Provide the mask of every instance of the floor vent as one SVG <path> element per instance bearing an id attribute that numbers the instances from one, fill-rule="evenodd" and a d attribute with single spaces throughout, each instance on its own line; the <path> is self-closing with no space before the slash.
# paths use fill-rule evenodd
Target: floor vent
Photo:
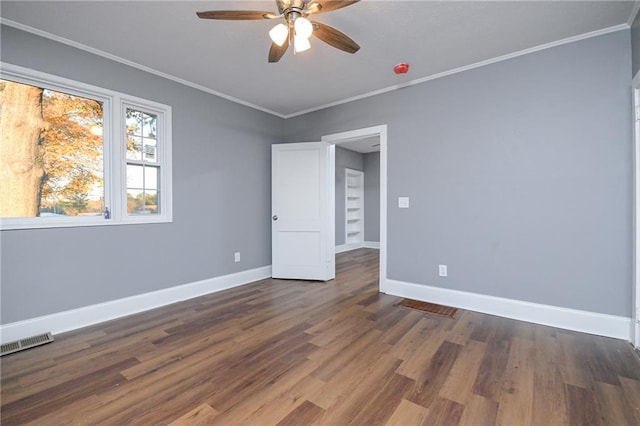
<path id="1" fill-rule="evenodd" d="M 454 318 L 458 312 L 457 308 L 421 301 L 410 299 L 405 298 L 396 304 L 396 306 L 400 306 L 412 309 L 434 314 L 447 317 Z"/>
<path id="2" fill-rule="evenodd" d="M 49 332 L 43 334 L 26 338 L 21 340 L 8 343 L 1 345 L 1 351 L 0 356 L 8 355 L 9 354 L 27 349 L 44 344 L 49 343 L 54 341 L 52 334 Z"/>

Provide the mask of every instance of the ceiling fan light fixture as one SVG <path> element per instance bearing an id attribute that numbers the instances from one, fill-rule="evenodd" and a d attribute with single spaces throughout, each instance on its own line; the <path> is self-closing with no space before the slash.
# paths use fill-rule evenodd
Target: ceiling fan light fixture
<path id="1" fill-rule="evenodd" d="M 288 37 L 289 32 L 287 26 L 281 23 L 275 26 L 269 31 L 269 35 L 272 41 L 278 46 L 282 46 Z"/>
<path id="2" fill-rule="evenodd" d="M 313 36 L 335 48 L 351 54 L 355 53 L 361 48 L 358 44 L 342 32 L 326 24 L 312 20 L 306 18 L 312 14 L 328 12 L 358 3 L 361 0 L 344 0 L 340 1 L 318 0 L 275 0 L 278 14 L 266 11 L 252 10 L 216 10 L 196 12 L 199 19 L 226 20 L 258 20 L 283 18 L 284 22 L 274 26 L 268 33 L 272 42 L 268 54 L 268 63 L 274 63 L 280 60 L 292 44 L 293 54 L 305 51 L 311 48 L 309 38 Z"/>
<path id="3" fill-rule="evenodd" d="M 299 17 L 295 20 L 294 25 L 295 31 L 297 36 L 303 37 L 307 39 L 312 35 L 313 30 L 313 26 L 311 22 L 307 19 L 303 17 Z"/>
<path id="4" fill-rule="evenodd" d="M 311 46 L 309 41 L 308 38 L 297 35 L 295 35 L 294 40 L 294 45 L 295 53 L 303 52 L 304 51 L 309 50 Z"/>

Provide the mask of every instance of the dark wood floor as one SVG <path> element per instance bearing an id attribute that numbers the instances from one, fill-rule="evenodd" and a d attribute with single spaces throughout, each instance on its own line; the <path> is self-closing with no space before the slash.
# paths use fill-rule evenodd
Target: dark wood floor
<path id="1" fill-rule="evenodd" d="M 338 278 L 331 283 L 267 280 L 57 336 L 55 343 L 4 357 L 2 361 L 1 425 L 25 424 L 206 424 L 305 425 L 309 424 L 478 425 L 640 425 L 640 360 L 627 342 L 577 333 L 461 310 L 455 320 L 394 306 L 400 299 L 377 293 L 378 258 L 375 250 L 361 249 L 337 256 Z"/>

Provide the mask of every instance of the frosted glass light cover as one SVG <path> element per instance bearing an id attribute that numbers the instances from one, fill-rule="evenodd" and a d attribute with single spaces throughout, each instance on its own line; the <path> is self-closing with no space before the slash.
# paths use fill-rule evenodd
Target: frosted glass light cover
<path id="1" fill-rule="evenodd" d="M 278 46 L 282 46 L 286 40 L 288 36 L 288 27 L 281 23 L 275 26 L 269 31 L 269 35 L 272 41 Z"/>
<path id="2" fill-rule="evenodd" d="M 303 17 L 298 17 L 295 21 L 294 25 L 297 36 L 303 37 L 308 39 L 312 35 L 313 29 L 311 22 L 307 19 Z"/>
<path id="3" fill-rule="evenodd" d="M 295 51 L 296 53 L 305 51 L 309 49 L 311 47 L 308 38 L 303 37 L 296 35 L 294 38 L 294 45 Z"/>

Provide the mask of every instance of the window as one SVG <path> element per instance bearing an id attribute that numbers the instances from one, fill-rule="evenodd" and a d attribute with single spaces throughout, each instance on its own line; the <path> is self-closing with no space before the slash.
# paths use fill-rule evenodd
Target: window
<path id="1" fill-rule="evenodd" d="M 156 215 L 162 213 L 159 208 L 160 192 L 160 178 L 161 174 L 157 141 L 158 121 L 158 115 L 153 113 L 130 107 L 125 107 L 126 139 L 126 178 L 127 214 L 132 215 L 147 214 Z"/>
<path id="2" fill-rule="evenodd" d="M 171 221 L 171 107 L 160 104 L 10 65 L 3 63 L 0 78 L 0 193 L 0 224 L 2 229 L 14 229 L 71 226 L 88 226 Z"/>
<path id="3" fill-rule="evenodd" d="M 0 176 L 1 195 L 0 202 L 0 216 L 6 217 L 101 216 L 104 209 L 104 196 L 103 113 L 105 101 L 7 80 L 0 80 L 0 95 L 3 116 L 0 130 L 4 136 L 0 142 L 2 155 L 0 162 L 2 169 Z"/>

